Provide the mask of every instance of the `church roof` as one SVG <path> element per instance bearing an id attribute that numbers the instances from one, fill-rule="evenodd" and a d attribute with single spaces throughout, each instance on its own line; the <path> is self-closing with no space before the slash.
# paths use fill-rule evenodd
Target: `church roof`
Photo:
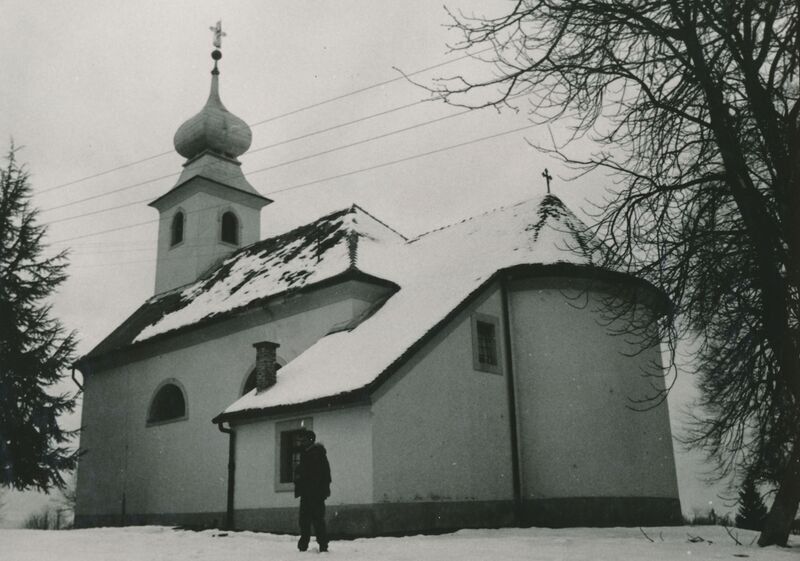
<path id="1" fill-rule="evenodd" d="M 228 407 L 215 421 L 262 414 L 304 404 L 318 403 L 331 397 L 351 395 L 377 382 L 430 333 L 447 320 L 467 300 L 494 279 L 499 272 L 519 266 L 565 266 L 575 268 L 591 266 L 598 247 L 582 222 L 555 196 L 547 196 L 498 209 L 422 235 L 405 243 L 375 244 L 369 251 L 379 250 L 380 256 L 371 260 L 371 274 L 394 281 L 400 287 L 378 311 L 351 329 L 326 335 L 279 371 L 276 384 L 264 392 L 251 391 Z"/>
<path id="2" fill-rule="evenodd" d="M 79 362 L 136 344 L 230 315 L 258 305 L 267 299 L 346 276 L 365 278 L 394 286 L 389 279 L 378 278 L 375 263 L 383 249 L 408 242 L 404 237 L 356 205 L 353 205 L 281 235 L 260 241 L 237 251 L 195 282 L 181 288 L 154 296 L 148 300 L 127 320 Z"/>

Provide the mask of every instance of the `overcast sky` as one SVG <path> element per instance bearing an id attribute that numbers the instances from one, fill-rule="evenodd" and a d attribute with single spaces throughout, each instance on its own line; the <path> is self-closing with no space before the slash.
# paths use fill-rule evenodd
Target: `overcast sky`
<path id="1" fill-rule="evenodd" d="M 461 38 L 445 26 L 449 20 L 440 0 L 285 0 L 136 2 L 115 0 L 102 2 L 5 0 L 0 26 L 2 58 L 0 137 L 24 147 L 18 158 L 28 164 L 42 221 L 50 224 L 48 240 L 54 247 L 70 247 L 70 276 L 55 300 L 55 313 L 80 336 L 80 353 L 87 352 L 153 293 L 157 212 L 145 204 L 172 188 L 184 162 L 173 150 L 172 137 L 180 124 L 204 106 L 210 83 L 211 26 L 219 19 L 227 36 L 223 38 L 220 83 L 221 98 L 229 110 L 254 126 L 251 151 L 241 158 L 247 178 L 261 193 L 276 201 L 262 212 L 262 236 L 270 236 L 355 202 L 409 237 L 496 207 L 515 203 L 546 191 L 541 173 L 546 166 L 555 177 L 552 190 L 581 217 L 591 201 L 599 202 L 609 180 L 597 174 L 566 182 L 574 174 L 556 160 L 532 149 L 527 141 L 542 145 L 564 134 L 563 127 L 532 127 L 522 98 L 517 109 L 466 111 L 429 100 L 428 92 L 401 77 L 435 65 L 440 67 L 414 75 L 414 80 L 429 84 L 437 78 L 488 70 L 448 48 Z M 684 512 L 712 506 L 725 510 L 715 491 L 701 484 L 703 467 L 681 452 L 678 461 Z M 450 0 L 448 7 L 470 13 L 502 9 L 503 1 Z M 682 425 L 677 411 L 686 404 L 690 394 L 685 378 L 671 403 L 673 428 Z M 17 517 L 34 503 L 14 497 L 6 508 L 6 517 Z M 77 415 L 66 421 L 77 427 Z"/>

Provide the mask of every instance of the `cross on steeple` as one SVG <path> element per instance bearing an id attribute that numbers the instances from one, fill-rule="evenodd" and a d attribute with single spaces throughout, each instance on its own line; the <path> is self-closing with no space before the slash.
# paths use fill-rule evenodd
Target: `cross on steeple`
<path id="1" fill-rule="evenodd" d="M 544 171 L 541 175 L 546 179 L 547 193 L 550 194 L 550 182 L 553 178 L 549 173 L 548 169 L 546 167 Z"/>
<path id="2" fill-rule="evenodd" d="M 208 27 L 213 33 L 213 46 L 217 48 L 221 48 L 222 37 L 228 35 L 222 31 L 221 20 L 219 20 L 215 26 Z"/>

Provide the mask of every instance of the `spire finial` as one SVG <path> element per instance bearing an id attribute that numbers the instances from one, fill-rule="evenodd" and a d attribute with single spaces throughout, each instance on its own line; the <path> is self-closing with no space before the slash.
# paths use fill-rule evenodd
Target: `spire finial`
<path id="1" fill-rule="evenodd" d="M 216 24 L 216 25 L 209 28 L 213 33 L 213 46 L 218 49 L 222 49 L 221 48 L 222 37 L 228 35 L 222 31 L 221 19 Z"/>
<path id="2" fill-rule="evenodd" d="M 546 167 L 544 171 L 541 175 L 545 178 L 546 182 L 547 190 L 547 194 L 550 194 L 550 182 L 553 178 L 550 174 L 547 168 Z"/>
<path id="3" fill-rule="evenodd" d="M 188 160 L 192 160 L 208 150 L 219 156 L 234 160 L 248 150 L 252 140 L 252 130 L 243 120 L 229 112 L 222 103 L 219 93 L 219 72 L 217 62 L 223 57 L 220 49 L 214 49 L 211 54 L 214 64 L 211 74 L 211 84 L 206 104 L 200 112 L 183 123 L 175 134 L 174 143 L 176 151 Z M 221 46 L 221 38 L 226 35 L 222 30 L 222 24 L 220 20 L 210 28 L 213 33 L 213 43 L 215 47 Z"/>
<path id="4" fill-rule="evenodd" d="M 221 19 L 215 25 L 208 28 L 213 32 L 213 38 L 212 43 L 215 48 L 211 55 L 214 62 L 214 67 L 211 74 L 217 75 L 219 72 L 217 62 L 222 57 L 221 48 L 222 37 L 228 35 L 222 31 Z"/>

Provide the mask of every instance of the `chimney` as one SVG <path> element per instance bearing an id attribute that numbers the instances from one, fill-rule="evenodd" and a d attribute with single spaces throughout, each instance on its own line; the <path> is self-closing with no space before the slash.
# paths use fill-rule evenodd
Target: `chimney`
<path id="1" fill-rule="evenodd" d="M 257 393 L 261 393 L 276 383 L 276 350 L 280 344 L 268 341 L 263 341 L 252 344 L 256 349 L 257 356 L 256 359 L 256 383 Z"/>

